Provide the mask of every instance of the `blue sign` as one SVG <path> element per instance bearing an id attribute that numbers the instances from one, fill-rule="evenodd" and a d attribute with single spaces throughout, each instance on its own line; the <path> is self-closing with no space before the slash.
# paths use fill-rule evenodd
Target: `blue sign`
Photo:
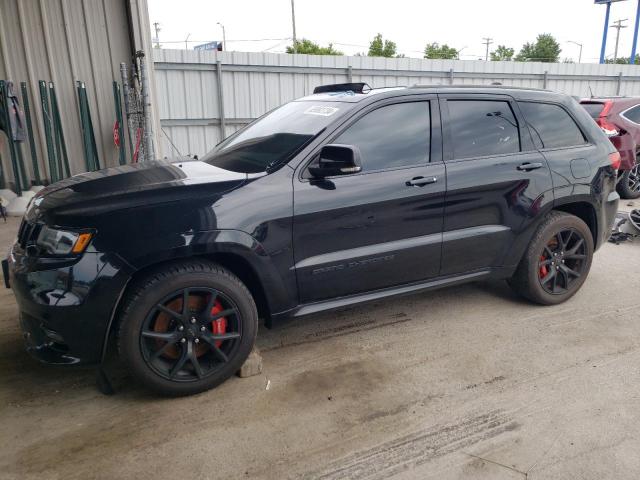
<path id="1" fill-rule="evenodd" d="M 220 41 L 213 41 L 207 43 L 195 46 L 194 49 L 199 51 L 204 50 L 215 50 L 222 51 L 222 42 Z"/>

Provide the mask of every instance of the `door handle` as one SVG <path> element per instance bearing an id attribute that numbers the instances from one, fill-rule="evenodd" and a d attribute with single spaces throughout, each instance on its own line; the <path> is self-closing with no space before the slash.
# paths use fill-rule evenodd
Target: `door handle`
<path id="1" fill-rule="evenodd" d="M 414 177 L 413 179 L 406 181 L 406 186 L 414 186 L 421 187 L 430 184 L 432 184 L 437 182 L 437 177 L 429 177 L 417 176 L 419 177 Z"/>
<path id="2" fill-rule="evenodd" d="M 521 164 L 517 168 L 517 170 L 522 171 L 529 171 L 541 168 L 543 167 L 543 163 L 527 163 L 529 162 Z"/>

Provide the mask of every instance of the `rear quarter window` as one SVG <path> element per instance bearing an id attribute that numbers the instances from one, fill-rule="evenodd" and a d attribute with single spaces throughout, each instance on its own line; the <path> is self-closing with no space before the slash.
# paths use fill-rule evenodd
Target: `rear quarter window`
<path id="1" fill-rule="evenodd" d="M 640 124 L 640 105 L 636 105 L 636 106 L 630 108 L 623 112 L 621 115 L 622 116 L 633 123 Z"/>
<path id="2" fill-rule="evenodd" d="M 535 144 L 537 148 L 563 148 L 583 145 L 587 142 L 582 132 L 576 123 L 566 110 L 558 105 L 533 102 L 518 102 L 523 115 L 528 125 Z"/>

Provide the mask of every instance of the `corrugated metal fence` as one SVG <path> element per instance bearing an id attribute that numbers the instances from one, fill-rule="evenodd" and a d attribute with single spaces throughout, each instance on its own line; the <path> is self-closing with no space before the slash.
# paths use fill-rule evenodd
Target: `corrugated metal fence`
<path id="1" fill-rule="evenodd" d="M 47 163 L 47 152 L 43 124 L 43 117 L 37 80 L 44 80 L 55 84 L 72 174 L 86 171 L 75 81 L 82 80 L 86 85 L 101 167 L 118 165 L 118 153 L 114 145 L 112 129 L 115 119 L 115 111 L 112 81 L 120 81 L 119 62 L 130 62 L 134 49 L 151 50 L 147 0 L 0 0 L 0 79 L 13 79 L 21 102 L 20 82 L 26 82 L 29 96 L 39 169 L 43 178 L 49 178 Z M 14 182 L 5 135 L 0 132 L 0 154 L 7 181 Z M 32 163 L 28 142 L 22 146 L 28 178 L 33 179 Z"/>
<path id="2" fill-rule="evenodd" d="M 162 127 L 161 140 L 162 154 L 170 157 L 179 154 L 204 154 L 222 139 L 255 118 L 288 101 L 311 93 L 314 87 L 321 84 L 364 81 L 373 87 L 422 84 L 489 84 L 493 82 L 522 87 L 546 88 L 578 96 L 590 96 L 621 95 L 640 96 L 640 66 L 625 65 L 571 64 L 437 60 L 426 59 L 295 55 L 284 54 L 163 50 L 155 49 L 154 54 L 158 109 Z"/>

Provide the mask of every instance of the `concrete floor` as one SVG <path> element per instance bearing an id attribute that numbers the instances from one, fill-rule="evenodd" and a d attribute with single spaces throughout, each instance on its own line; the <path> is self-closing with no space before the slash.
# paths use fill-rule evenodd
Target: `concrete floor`
<path id="1" fill-rule="evenodd" d="M 114 397 L 103 396 L 95 389 L 93 372 L 80 369 L 61 369 L 39 365 L 23 352 L 12 292 L 2 289 L 0 299 L 0 479 L 178 478 L 227 479 L 244 478 L 400 479 L 419 478 L 450 479 L 636 479 L 640 470 L 640 242 L 604 246 L 596 255 L 591 273 L 583 289 L 568 303 L 554 307 L 533 306 L 515 297 L 503 283 L 474 284 L 306 318 L 260 333 L 258 342 L 264 357 L 264 374 L 246 379 L 233 378 L 215 390 L 191 398 L 173 399 L 154 398 L 126 377 L 118 379 L 119 391 Z M 0 225 L 0 248 L 3 254 L 18 226 L 16 218 Z"/>

